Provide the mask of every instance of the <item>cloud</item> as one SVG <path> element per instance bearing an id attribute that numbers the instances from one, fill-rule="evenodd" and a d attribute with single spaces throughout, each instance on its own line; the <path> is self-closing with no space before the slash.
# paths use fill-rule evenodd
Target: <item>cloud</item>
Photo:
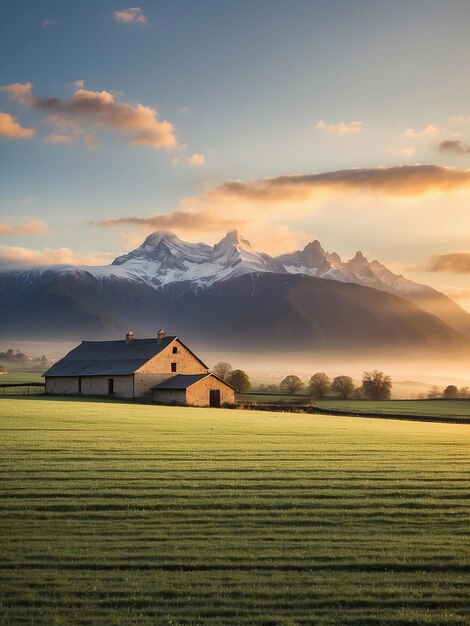
<path id="1" fill-rule="evenodd" d="M 196 166 L 200 166 L 204 164 L 205 162 L 205 158 L 204 154 L 200 153 L 194 153 L 192 156 L 187 159 L 187 162 L 191 165 Z"/>
<path id="2" fill-rule="evenodd" d="M 47 224 L 44 220 L 36 219 L 15 225 L 9 222 L 0 222 L 0 235 L 19 235 L 28 234 L 37 235 L 50 234 Z"/>
<path id="3" fill-rule="evenodd" d="M 45 19 L 41 24 L 42 27 L 45 28 L 51 27 L 56 25 L 57 21 L 55 18 L 48 18 L 50 19 Z"/>
<path id="4" fill-rule="evenodd" d="M 437 149 L 441 152 L 445 152 L 461 154 L 470 154 L 470 144 L 467 144 L 459 140 L 447 140 L 439 143 Z"/>
<path id="5" fill-rule="evenodd" d="M 363 128 L 363 122 L 359 121 L 353 121 L 350 123 L 340 122 L 336 124 L 329 124 L 322 120 L 316 123 L 315 129 L 322 131 L 326 134 L 331 135 L 343 136 L 362 133 Z"/>
<path id="6" fill-rule="evenodd" d="M 244 220 L 236 216 L 225 217 L 209 209 L 202 211 L 194 211 L 182 209 L 178 209 L 170 213 L 160 213 L 148 217 L 126 216 L 94 221 L 92 224 L 107 227 L 121 225 L 130 225 L 143 227 L 147 229 L 158 230 L 167 230 L 174 229 L 180 231 L 215 230 L 217 231 L 237 228 L 244 224 Z"/>
<path id="7" fill-rule="evenodd" d="M 119 22 L 124 23 L 136 23 L 141 25 L 145 25 L 148 23 L 147 19 L 144 14 L 143 10 L 139 7 L 131 7 L 126 9 L 114 11 L 114 19 Z"/>
<path id="8" fill-rule="evenodd" d="M 470 117 L 466 117 L 462 115 L 458 115 L 460 116 L 450 116 L 448 119 L 449 122 L 453 124 L 458 124 L 460 125 L 465 124 L 470 122 Z"/>
<path id="9" fill-rule="evenodd" d="M 357 192 L 395 196 L 417 196 L 432 192 L 446 192 L 457 190 L 470 189 L 470 170 L 463 170 L 432 165 L 403 165 L 386 167 L 349 169 L 322 173 L 288 175 L 245 182 L 237 180 L 224 182 L 221 186 L 206 191 L 203 195 L 209 201 L 219 201 L 223 203 L 232 203 L 243 202 L 271 204 L 285 202 L 308 201 L 321 194 L 333 194 Z"/>
<path id="10" fill-rule="evenodd" d="M 16 117 L 4 112 L 0 112 L 0 137 L 6 137 L 9 139 L 28 139 L 33 137 L 36 132 L 33 128 L 24 128 L 16 121 Z"/>
<path id="11" fill-rule="evenodd" d="M 404 134 L 405 137 L 414 139 L 431 137 L 442 131 L 446 131 L 446 128 L 439 128 L 435 123 L 431 123 L 427 125 L 427 126 L 420 130 L 416 130 L 412 128 L 407 129 Z"/>
<path id="12" fill-rule="evenodd" d="M 4 91 L 13 99 L 26 107 L 48 114 L 46 121 L 59 125 L 70 123 L 82 133 L 86 133 L 86 128 L 104 128 L 126 135 L 132 144 L 141 145 L 148 145 L 157 149 L 172 149 L 178 147 L 173 125 L 166 120 L 160 121 L 157 116 L 157 111 L 151 107 L 140 104 L 133 105 L 117 101 L 112 93 L 105 91 L 93 91 L 78 87 L 72 97 L 66 98 L 36 96 L 33 92 L 31 83 L 18 83 L 0 87 L 0 91 Z"/>
<path id="13" fill-rule="evenodd" d="M 464 274 L 470 274 L 470 252 L 454 252 L 452 253 L 446 253 L 433 256 L 425 268 L 427 271 L 434 272 L 446 272 Z"/>
<path id="14" fill-rule="evenodd" d="M 54 144 L 59 143 L 71 144 L 75 143 L 75 139 L 73 136 L 57 133 L 53 133 L 43 137 L 42 141 L 46 143 L 50 143 Z"/>
<path id="15" fill-rule="evenodd" d="M 410 158 L 414 155 L 416 151 L 415 148 L 411 147 L 408 147 L 401 149 L 401 153 L 404 157 L 409 158 Z"/>
<path id="16" fill-rule="evenodd" d="M 428 193 L 470 190 L 470 170 L 462 170 L 431 165 L 401 165 L 403 166 L 354 169 L 302 175 L 298 174 L 248 181 L 227 181 L 218 186 L 206 188 L 200 194 L 184 198 L 174 211 L 145 217 L 131 215 L 96 221 L 92 224 L 104 227 L 133 226 L 148 232 L 152 230 L 172 230 L 181 235 L 200 238 L 202 232 L 214 237 L 234 228 L 242 230 L 256 245 L 272 252 L 282 252 L 294 247 L 293 242 L 300 246 L 311 237 L 301 230 L 309 220 L 330 202 L 330 208 L 346 222 L 356 220 L 354 207 L 359 207 L 359 218 L 365 220 L 376 219 L 380 212 L 377 208 L 377 196 L 382 196 L 384 205 L 393 207 L 399 197 L 414 201 Z M 122 235 L 129 236 L 129 228 Z M 347 203 L 341 207 L 342 199 Z M 137 236 L 132 232 L 133 241 Z"/>
<path id="17" fill-rule="evenodd" d="M 61 248 L 55 249 L 49 248 L 45 248 L 41 250 L 32 250 L 27 248 L 19 247 L 0 246 L 0 268 L 15 266 L 32 265 L 74 264 L 97 265 L 108 263 L 112 260 L 113 255 L 107 254 L 79 254 L 75 253 L 69 248 Z"/>

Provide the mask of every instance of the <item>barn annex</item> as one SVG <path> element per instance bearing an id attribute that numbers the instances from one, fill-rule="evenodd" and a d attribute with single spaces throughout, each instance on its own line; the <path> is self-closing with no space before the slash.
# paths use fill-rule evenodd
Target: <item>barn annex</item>
<path id="1" fill-rule="evenodd" d="M 47 394 L 72 394 L 110 396 L 122 398 L 140 398 L 159 403 L 199 406 L 218 406 L 235 401 L 235 388 L 208 371 L 208 367 L 176 336 L 169 336 L 161 329 L 156 338 L 136 339 L 132 330 L 127 333 L 125 340 L 109 341 L 84 341 L 56 363 L 44 373 Z"/>

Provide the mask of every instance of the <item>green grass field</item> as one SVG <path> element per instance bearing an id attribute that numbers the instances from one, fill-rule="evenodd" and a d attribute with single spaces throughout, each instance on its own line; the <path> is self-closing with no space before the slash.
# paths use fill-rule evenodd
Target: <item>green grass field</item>
<path id="1" fill-rule="evenodd" d="M 416 415 L 426 417 L 438 417 L 442 419 L 458 417 L 470 421 L 470 399 L 432 400 L 394 400 L 384 401 L 344 400 L 331 398 L 333 399 L 329 399 L 317 400 L 316 405 L 321 409 L 330 409 L 351 412 L 363 413 L 379 415 L 393 414 L 400 415 Z"/>
<path id="2" fill-rule="evenodd" d="M 190 409 L 48 398 L 0 399 L 1 497 L 0 619 L 2 624 L 119 626 L 136 625 L 343 625 L 470 624 L 469 472 L 470 431 L 467 425 L 399 421 L 213 409 Z"/>
<path id="3" fill-rule="evenodd" d="M 7 373 L 0 375 L 0 383 L 12 383 L 35 382 L 44 382 L 44 378 L 42 378 L 40 372 L 27 372 L 16 370 L 11 371 L 9 369 Z"/>

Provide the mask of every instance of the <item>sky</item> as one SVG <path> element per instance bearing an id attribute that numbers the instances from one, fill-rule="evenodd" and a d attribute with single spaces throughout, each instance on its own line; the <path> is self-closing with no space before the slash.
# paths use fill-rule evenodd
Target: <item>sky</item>
<path id="1" fill-rule="evenodd" d="M 1 0 L 0 39 L 0 267 L 67 262 L 103 264 L 138 245 L 153 230 L 171 230 L 187 241 L 217 242 L 228 230 L 237 229 L 260 251 L 278 254 L 298 249 L 317 237 L 325 248 L 349 259 L 358 249 L 408 277 L 443 290 L 470 312 L 470 5 L 468 0 L 347 1 L 259 0 L 137 0 L 130 2 L 103 0 Z"/>

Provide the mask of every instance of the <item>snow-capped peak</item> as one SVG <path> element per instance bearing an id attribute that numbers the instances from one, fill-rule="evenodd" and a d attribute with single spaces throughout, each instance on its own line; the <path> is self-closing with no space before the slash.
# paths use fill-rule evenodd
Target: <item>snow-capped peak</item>
<path id="1" fill-rule="evenodd" d="M 171 232 L 159 231 L 148 236 L 141 246 L 130 252 L 115 259 L 112 265 L 120 265 L 157 287 L 173 282 L 192 281 L 197 286 L 207 286 L 217 281 L 247 273 L 262 271 L 284 272 L 283 268 L 268 255 L 256 252 L 237 230 L 233 230 L 213 247 L 203 243 L 194 243 L 184 242 Z"/>
<path id="2" fill-rule="evenodd" d="M 147 237 L 140 247 L 143 248 L 153 248 L 159 245 L 162 241 L 169 242 L 173 242 L 176 240 L 180 241 L 176 235 L 170 231 L 155 231 Z"/>
<path id="3" fill-rule="evenodd" d="M 213 252 L 216 257 L 235 251 L 235 250 L 240 251 L 245 249 L 252 251 L 250 242 L 244 239 L 237 230 L 232 230 L 225 235 L 218 243 L 214 245 Z"/>
<path id="4" fill-rule="evenodd" d="M 192 243 L 183 241 L 172 232 L 164 231 L 157 231 L 148 236 L 140 247 L 115 259 L 110 269 L 119 266 L 129 274 L 147 282 L 158 288 L 166 284 L 185 281 L 199 288 L 247 273 L 266 272 L 302 274 L 346 282 L 353 282 L 400 295 L 423 292 L 429 288 L 396 275 L 377 261 L 370 262 L 360 250 L 348 262 L 343 262 L 338 254 L 325 251 L 318 240 L 313 240 L 301 250 L 274 258 L 266 254 L 257 252 L 245 238 L 236 230 L 232 230 L 213 246 L 202 243 Z"/>
<path id="5" fill-rule="evenodd" d="M 350 264 L 362 264 L 369 263 L 367 258 L 360 250 L 358 251 L 357 251 L 354 257 L 347 262 Z"/>

